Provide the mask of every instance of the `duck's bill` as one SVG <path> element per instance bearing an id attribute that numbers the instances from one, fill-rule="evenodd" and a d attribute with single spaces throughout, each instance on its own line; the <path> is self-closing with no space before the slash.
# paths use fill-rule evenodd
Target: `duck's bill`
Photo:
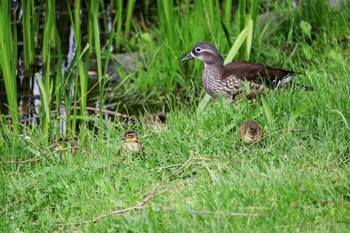
<path id="1" fill-rule="evenodd" d="M 182 63 L 184 61 L 192 60 L 191 59 L 195 58 L 192 53 L 193 52 L 189 53 L 188 55 L 181 59 Z"/>

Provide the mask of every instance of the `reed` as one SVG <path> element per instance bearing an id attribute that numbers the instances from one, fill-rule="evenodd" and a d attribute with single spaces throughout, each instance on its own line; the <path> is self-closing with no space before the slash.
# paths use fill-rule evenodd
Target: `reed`
<path id="1" fill-rule="evenodd" d="M 98 20 L 99 4 L 97 1 L 92 1 L 90 6 L 89 13 L 89 28 L 91 29 L 89 33 L 91 32 L 91 39 L 90 43 L 94 45 L 92 48 L 94 49 L 94 53 L 96 56 L 97 66 L 97 70 L 99 86 L 99 102 L 100 114 L 102 114 L 102 111 L 104 99 L 105 79 L 105 78 L 102 73 L 102 61 L 101 52 L 100 33 L 100 29 Z"/>
<path id="2" fill-rule="evenodd" d="M 64 94 L 64 90 L 65 88 L 62 70 L 63 65 L 62 64 L 62 59 L 61 42 L 60 37 L 57 32 L 56 35 L 56 41 L 57 45 L 56 49 L 57 55 L 57 66 L 55 82 L 54 88 L 55 88 L 54 94 L 55 98 L 56 115 L 59 116 L 61 115 L 61 106 L 62 98 Z M 59 135 L 61 131 L 59 124 L 58 125 L 58 126 L 54 128 L 56 131 L 56 135 Z M 58 123 L 62 120 L 58 119 Z M 61 132 L 64 133 L 66 132 Z"/>
<path id="3" fill-rule="evenodd" d="M 35 36 L 34 38 L 35 33 L 38 28 L 38 21 L 34 11 L 34 1 L 30 0 L 26 1 L 27 0 L 21 0 L 22 12 L 23 12 L 22 21 L 23 47 L 24 45 L 24 64 L 26 69 L 30 69 L 33 64 L 34 64 L 35 58 Z"/>
<path id="4" fill-rule="evenodd" d="M 2 76 L 4 80 L 7 98 L 14 132 L 17 133 L 19 132 L 19 117 L 18 113 L 17 90 L 16 76 L 17 56 L 17 33 L 15 24 L 12 27 L 9 12 L 9 0 L 5 0 L 0 2 L 0 26 L 1 30 L 0 37 L 0 65 Z"/>
<path id="5" fill-rule="evenodd" d="M 121 0 L 116 0 L 111 2 L 111 9 L 113 9 L 115 10 L 115 14 L 116 22 L 114 25 L 115 30 L 114 28 L 115 34 L 114 32 L 115 38 L 115 45 L 117 50 L 119 50 L 121 46 L 122 42 L 122 37 L 123 15 L 123 1 Z"/>
<path id="6" fill-rule="evenodd" d="M 160 27 L 162 31 L 162 32 L 166 34 L 166 40 L 169 45 L 173 45 L 175 40 L 174 33 L 174 29 L 173 25 L 174 19 L 174 5 L 173 1 L 163 1 L 159 0 L 157 1 L 158 5 L 157 10 L 158 8 L 158 14 L 160 21 Z"/>
<path id="7" fill-rule="evenodd" d="M 127 5 L 125 20 L 125 34 L 127 35 L 129 34 L 131 30 L 132 18 L 135 6 L 135 4 L 136 0 L 129 0 L 128 2 L 127 0 Z"/>
<path id="8" fill-rule="evenodd" d="M 74 105 L 72 106 L 73 110 L 69 109 L 67 117 L 72 120 L 71 127 L 71 133 L 75 134 L 76 130 L 77 116 L 77 105 L 79 102 L 80 108 L 80 115 L 85 117 L 86 111 L 87 102 L 88 80 L 88 74 L 87 69 L 89 62 L 89 55 L 84 57 L 88 59 L 86 62 L 85 67 L 82 58 L 84 56 L 85 52 L 89 50 L 90 45 L 89 44 L 85 46 L 84 52 L 82 51 L 81 32 L 81 1 L 77 0 L 74 8 L 73 12 L 69 9 L 73 32 L 74 32 L 74 39 L 76 50 L 75 58 L 76 56 L 75 64 L 77 68 L 74 77 L 74 93 L 72 99 L 74 99 Z M 89 35 L 89 41 L 91 36 Z"/>
<path id="9" fill-rule="evenodd" d="M 223 9 L 224 13 L 223 20 L 222 20 L 225 25 L 231 25 L 232 11 L 232 1 L 230 0 L 225 0 L 223 3 Z"/>
<path id="10" fill-rule="evenodd" d="M 57 32 L 56 23 L 56 19 L 55 15 L 56 9 L 55 0 L 49 0 L 47 3 L 47 12 L 45 16 L 45 20 L 43 42 L 42 50 L 43 68 L 43 86 L 39 89 L 41 89 L 41 114 L 39 114 L 40 118 L 40 126 L 45 137 L 46 142 L 48 142 L 49 128 L 49 123 L 51 119 L 51 112 L 53 92 L 53 84 L 51 76 L 52 74 L 52 64 L 54 60 L 54 49 L 57 47 L 56 42 L 56 36 Z M 36 81 L 41 78 L 36 74 Z"/>

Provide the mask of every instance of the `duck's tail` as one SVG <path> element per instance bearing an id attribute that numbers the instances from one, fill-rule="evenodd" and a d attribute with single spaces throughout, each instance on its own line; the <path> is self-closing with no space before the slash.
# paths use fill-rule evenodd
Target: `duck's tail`
<path id="1" fill-rule="evenodd" d="M 295 86 L 302 90 L 307 91 L 313 91 L 313 87 L 296 83 L 295 82 L 293 83 L 292 80 L 294 76 L 300 75 L 304 75 L 304 73 L 300 72 L 291 71 L 283 70 L 287 73 L 288 73 L 286 76 L 281 79 L 277 79 L 273 80 L 274 86 L 275 84 L 275 89 L 279 89 L 284 87 L 288 87 L 292 85 L 292 82 L 294 85 Z"/>

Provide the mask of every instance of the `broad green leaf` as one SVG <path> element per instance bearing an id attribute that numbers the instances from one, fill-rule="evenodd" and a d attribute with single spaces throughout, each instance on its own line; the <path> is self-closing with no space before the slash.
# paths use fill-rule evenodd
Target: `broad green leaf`
<path id="1" fill-rule="evenodd" d="M 252 45 L 253 39 L 253 32 L 254 26 L 253 21 L 254 20 L 250 19 L 248 21 L 248 28 L 247 43 L 247 52 L 248 58 L 250 57 L 250 53 Z"/>
<path id="2" fill-rule="evenodd" d="M 209 102 L 211 98 L 211 96 L 210 95 L 206 93 L 206 94 L 203 98 L 199 103 L 198 107 L 197 108 L 197 114 L 202 113 L 200 112 L 204 112 L 203 111 Z"/>
<path id="3" fill-rule="evenodd" d="M 48 97 L 46 91 L 44 87 L 44 85 L 40 76 L 39 73 L 35 73 L 35 75 L 37 82 L 39 86 L 39 89 L 41 93 L 41 100 L 45 110 L 45 113 L 44 113 L 48 123 L 49 121 L 50 123 L 49 112 L 50 114 L 48 102 Z"/>
<path id="4" fill-rule="evenodd" d="M 288 126 L 289 128 L 293 128 L 294 126 L 295 120 L 300 116 L 301 112 L 302 112 L 307 109 L 306 105 L 303 105 L 299 106 L 296 110 L 295 109 L 292 113 L 289 120 Z"/>

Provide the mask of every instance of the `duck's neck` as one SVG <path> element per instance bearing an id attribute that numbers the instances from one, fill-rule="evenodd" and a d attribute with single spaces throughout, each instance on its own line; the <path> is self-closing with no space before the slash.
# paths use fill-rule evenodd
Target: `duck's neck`
<path id="1" fill-rule="evenodd" d="M 204 72 L 203 76 L 209 77 L 215 79 L 219 79 L 221 76 L 222 71 L 223 67 L 223 64 L 221 63 L 214 63 L 210 64 L 204 63 Z"/>

